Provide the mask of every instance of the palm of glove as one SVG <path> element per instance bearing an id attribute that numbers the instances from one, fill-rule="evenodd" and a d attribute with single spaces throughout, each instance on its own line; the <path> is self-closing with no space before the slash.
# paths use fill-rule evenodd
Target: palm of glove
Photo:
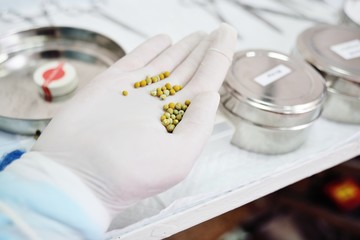
<path id="1" fill-rule="evenodd" d="M 165 190 L 182 180 L 189 172 L 211 132 L 219 100 L 217 92 L 227 71 L 236 41 L 236 32 L 226 24 L 208 36 L 202 33 L 194 33 L 171 47 L 169 37 L 159 35 L 147 41 L 106 71 L 94 79 L 72 99 L 62 111 L 57 114 L 34 146 L 33 151 L 39 152 L 49 158 L 64 165 L 77 174 L 89 185 L 111 211 L 117 211 L 139 200 Z M 168 133 L 159 118 L 163 113 L 163 104 L 171 102 L 183 102 L 189 98 L 192 103 L 173 133 Z M 173 85 L 183 85 L 183 89 L 164 101 L 150 95 L 150 91 L 168 82 Z M 171 77 L 142 88 L 133 88 L 134 82 L 144 79 L 147 75 L 153 76 L 165 71 L 172 71 Z M 128 90 L 128 96 L 122 96 L 122 90 Z"/>

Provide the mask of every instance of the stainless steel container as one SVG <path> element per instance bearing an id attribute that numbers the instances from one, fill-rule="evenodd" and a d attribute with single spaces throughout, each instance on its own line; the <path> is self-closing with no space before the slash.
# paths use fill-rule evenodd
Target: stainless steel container
<path id="1" fill-rule="evenodd" d="M 358 0 L 345 0 L 343 4 L 342 20 L 345 24 L 355 26 L 360 27 L 360 1 Z"/>
<path id="2" fill-rule="evenodd" d="M 95 32 L 83 29 L 68 27 L 44 27 L 7 34 L 0 36 L 0 130 L 16 133 L 25 134 L 34 134 L 36 130 L 42 130 L 62 105 L 75 93 L 85 85 L 95 76 L 106 69 L 125 54 L 124 50 L 116 43 L 112 40 L 105 36 Z M 45 101 L 42 96 L 38 93 L 37 87 L 33 80 L 33 73 L 40 66 L 51 61 L 63 61 L 72 64 L 76 70 L 79 81 L 79 86 L 75 91 L 54 101 L 50 102 Z"/>
<path id="3" fill-rule="evenodd" d="M 344 26 L 320 25 L 307 29 L 298 36 L 295 51 L 295 55 L 300 56 L 316 68 L 325 78 L 328 92 L 328 98 L 324 107 L 323 117 L 340 122 L 351 123 L 360 123 L 360 28 Z"/>
<path id="4" fill-rule="evenodd" d="M 237 127 L 232 139 L 234 145 L 247 150 L 268 154 L 277 154 L 289 152 L 295 150 L 305 141 L 310 125 L 320 116 L 326 95 L 326 88 L 323 78 L 310 66 L 303 61 L 291 59 L 286 55 L 278 52 L 262 50 L 249 50 L 236 53 L 231 67 L 221 90 L 221 103 Z"/>

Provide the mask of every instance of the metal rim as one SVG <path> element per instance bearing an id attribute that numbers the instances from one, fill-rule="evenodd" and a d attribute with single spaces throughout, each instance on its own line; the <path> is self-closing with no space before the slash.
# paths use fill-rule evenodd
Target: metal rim
<path id="1" fill-rule="evenodd" d="M 318 69 L 329 74 L 346 79 L 350 81 L 360 82 L 360 68 L 355 68 L 347 67 L 344 63 L 340 65 L 335 60 L 325 57 L 319 50 L 314 47 L 313 42 L 314 35 L 320 32 L 327 30 L 336 31 L 340 31 L 340 30 L 358 34 L 360 39 L 360 31 L 358 28 L 349 26 L 339 26 L 323 24 L 309 28 L 300 34 L 297 39 L 296 44 L 297 51 L 300 53 L 305 60 L 313 65 Z"/>
<path id="2" fill-rule="evenodd" d="M 291 61 L 296 61 L 296 64 L 303 64 L 301 65 L 307 69 L 305 70 L 318 75 L 317 77 L 319 81 L 323 82 L 323 88 L 319 97 L 312 101 L 296 105 L 286 106 L 281 106 L 264 101 L 244 95 L 237 91 L 228 80 L 230 79 L 234 79 L 235 74 L 232 66 L 231 69 L 224 84 L 228 89 L 232 96 L 241 101 L 245 102 L 250 105 L 258 109 L 266 111 L 279 113 L 284 114 L 298 114 L 310 112 L 322 106 L 324 102 L 326 97 L 326 93 L 325 80 L 318 74 L 314 71 L 312 67 L 298 59 L 291 59 Z M 290 57 L 287 55 L 276 51 L 257 49 L 252 49 L 248 50 L 242 51 L 236 53 L 233 62 L 235 65 L 236 59 L 240 58 L 250 52 L 266 54 L 270 54 L 276 55 L 285 60 L 290 62 Z"/>
<path id="3" fill-rule="evenodd" d="M 31 71 L 32 67 L 37 65 L 30 65 L 26 62 L 18 68 L 14 69 L 7 66 L 7 58 L 11 60 L 18 55 L 23 55 L 34 63 L 42 59 L 42 62 L 60 59 L 70 59 L 70 61 L 76 61 L 83 67 L 88 67 L 95 64 L 96 68 L 84 75 L 86 78 L 83 82 L 83 87 L 90 80 L 89 76 L 101 69 L 105 69 L 111 65 L 120 58 L 126 54 L 121 45 L 105 35 L 94 31 L 83 28 L 64 26 L 47 26 L 36 28 L 27 28 L 19 30 L 13 30 L 0 34 L 0 56 L 3 54 L 7 56 L 0 64 L 4 64 L 3 67 L 5 72 L 12 71 L 24 71 L 23 68 Z M 14 110 L 5 111 L 0 115 L 1 125 L 5 123 L 11 125 L 11 120 L 14 120 L 14 124 L 20 124 L 19 128 L 15 133 L 21 133 L 29 134 L 29 128 L 25 129 L 20 129 L 24 126 L 33 126 L 47 122 L 51 119 L 55 110 L 63 103 L 57 102 L 48 114 L 42 114 L 43 110 L 37 113 L 28 115 L 25 111 L 20 114 L 10 114 Z M 19 77 L 24 75 L 8 75 L 5 73 L 2 78 L 4 79 L 8 78 L 7 82 L 10 83 L 13 79 L 21 82 Z M 49 58 L 42 54 L 51 51 L 58 51 L 61 55 Z M 40 109 L 42 105 L 37 105 L 35 109 Z M 6 129 L 6 126 L 0 126 L 1 129 Z M 27 109 L 25 104 L 22 109 Z M 27 45 L 30 41 L 33 45 Z M 70 54 L 80 54 L 76 56 Z M 27 80 L 30 77 L 26 75 Z M 5 98 L 8 93 L 5 92 Z M 31 60 L 34 55 L 35 59 Z M 40 45 L 39 50 L 37 45 Z"/>
<path id="4" fill-rule="evenodd" d="M 229 113 L 247 123 L 261 128 L 265 128 L 271 130 L 276 130 L 289 131 L 293 131 L 302 130 L 308 127 L 314 123 L 321 115 L 320 113 L 316 118 L 315 118 L 311 121 L 307 123 L 290 127 L 279 127 L 262 124 L 251 121 L 247 119 L 242 116 L 231 111 L 225 106 L 224 107 L 225 109 L 229 111 Z"/>

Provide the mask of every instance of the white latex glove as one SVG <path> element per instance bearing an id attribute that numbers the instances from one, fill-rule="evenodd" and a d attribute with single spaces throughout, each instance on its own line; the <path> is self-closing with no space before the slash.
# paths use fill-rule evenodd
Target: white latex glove
<path id="1" fill-rule="evenodd" d="M 150 39 L 121 59 L 106 71 L 95 78 L 84 88 L 54 117 L 29 154 L 36 154 L 61 164 L 77 175 L 99 198 L 112 215 L 139 200 L 166 190 L 186 177 L 200 153 L 211 133 L 219 101 L 218 91 L 228 70 L 236 43 L 236 31 L 230 26 L 223 24 L 209 36 L 203 33 L 193 33 L 173 46 L 167 35 L 159 35 Z M 191 103 L 182 120 L 172 133 L 168 133 L 160 120 L 163 104 L 171 102 L 183 102 L 190 98 Z M 173 85 L 183 85 L 183 89 L 164 101 L 150 95 L 148 92 L 169 82 Z M 134 82 L 144 79 L 146 75 L 153 76 L 165 71 L 171 71 L 170 77 L 149 86 L 137 89 L 133 87 Z M 121 95 L 123 90 L 128 90 L 128 96 Z"/>

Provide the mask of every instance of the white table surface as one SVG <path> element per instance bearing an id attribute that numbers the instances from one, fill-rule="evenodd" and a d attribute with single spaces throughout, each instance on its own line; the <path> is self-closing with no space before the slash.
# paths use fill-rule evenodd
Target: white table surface
<path id="1" fill-rule="evenodd" d="M 307 142 L 296 151 L 285 155 L 269 156 L 247 152 L 231 145 L 230 140 L 234 129 L 232 124 L 219 109 L 217 123 L 212 137 L 195 166 L 185 181 L 159 195 L 142 201 L 127 210 L 116 218 L 109 229 L 108 238 L 123 239 L 161 239 L 238 207 L 290 184 L 340 163 L 360 154 L 360 126 L 336 123 L 320 118 L 312 127 Z M 274 30 L 248 12 L 235 6 L 230 0 L 219 0 L 212 4 L 207 1 L 174 0 L 170 1 L 111 0 L 99 3 L 100 8 L 109 15 L 135 28 L 149 36 L 159 33 L 167 33 L 176 41 L 191 32 L 199 30 L 210 31 L 220 23 L 213 13 L 219 13 L 228 22 L 237 28 L 241 37 L 238 43 L 238 49 L 257 48 L 271 49 L 289 53 L 293 47 L 297 35 L 306 28 L 312 26 L 314 22 L 290 18 L 267 12 L 256 12 L 279 30 Z M 145 38 L 125 29 L 102 17 L 95 11 L 86 11 L 78 9 L 89 9 L 89 1 L 81 0 L 76 1 L 64 0 L 60 2 L 66 7 L 76 4 L 72 9 L 79 10 L 77 14 L 67 11 L 56 11 L 52 5 L 47 5 L 50 14 L 48 18 L 41 16 L 41 1 L 14 0 L 12 1 L 0 0 L 0 10 L 14 9 L 34 21 L 28 22 L 23 19 L 10 18 L 11 22 L 0 21 L 0 33 L 37 26 L 44 26 L 49 24 L 81 27 L 102 33 L 114 39 L 128 52 L 142 42 Z M 336 23 L 339 18 L 337 7 L 341 5 L 341 1 L 333 0 L 324 1 L 316 0 L 295 0 L 291 1 L 260 0 L 256 1 L 241 1 L 258 7 L 283 11 L 294 15 L 294 11 L 285 5 L 290 3 L 307 16 L 329 23 Z M 33 143 L 31 138 L 0 132 L 0 155 L 16 148 L 29 148 Z"/>

